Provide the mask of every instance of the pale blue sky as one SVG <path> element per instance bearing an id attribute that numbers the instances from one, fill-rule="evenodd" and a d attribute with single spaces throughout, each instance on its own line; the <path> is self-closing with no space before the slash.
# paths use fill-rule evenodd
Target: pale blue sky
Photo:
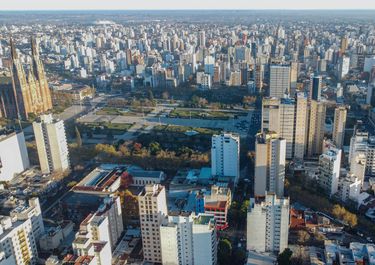
<path id="1" fill-rule="evenodd" d="M 123 9 L 125 10 L 130 9 L 375 9 L 375 0 L 2 0 L 0 10 L 58 10 L 62 9 L 67 10 L 81 9 L 79 10 L 94 9 L 108 9 L 106 10 Z"/>

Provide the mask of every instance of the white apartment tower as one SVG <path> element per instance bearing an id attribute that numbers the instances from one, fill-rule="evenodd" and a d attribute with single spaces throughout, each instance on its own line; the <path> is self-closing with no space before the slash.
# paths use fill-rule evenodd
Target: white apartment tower
<path id="1" fill-rule="evenodd" d="M 233 180 L 234 184 L 238 182 L 240 169 L 239 166 L 240 138 L 239 135 L 234 134 L 230 133 L 224 133 L 220 135 L 212 135 L 211 160 L 211 167 L 213 176 L 224 177 L 228 177 Z"/>
<path id="2" fill-rule="evenodd" d="M 341 156 L 341 149 L 336 149 L 338 148 L 331 147 L 324 153 L 319 157 L 319 177 L 318 182 L 321 187 L 326 193 L 330 196 L 334 195 L 338 190 L 339 178 L 340 174 Z"/>
<path id="3" fill-rule="evenodd" d="M 14 132 L 8 133 L 0 134 L 0 181 L 11 181 L 14 176 L 26 170 L 30 165 L 24 136 L 24 132 Z"/>
<path id="4" fill-rule="evenodd" d="M 278 135 L 269 131 L 268 133 L 261 133 L 256 135 L 256 144 L 255 148 L 256 152 L 254 181 L 254 196 L 264 196 L 265 192 L 272 192 L 280 197 L 284 196 L 285 163 L 286 145 L 286 140 L 278 137 Z"/>
<path id="5" fill-rule="evenodd" d="M 69 155 L 67 141 L 65 131 L 64 122 L 61 120 L 54 119 L 51 114 L 46 115 L 42 115 L 38 121 L 33 122 L 33 128 L 37 147 L 40 164 L 41 169 L 43 173 L 49 173 L 57 171 L 64 171 L 69 169 Z"/>
<path id="6" fill-rule="evenodd" d="M 160 230 L 159 228 L 163 221 L 168 215 L 166 199 L 166 194 L 164 186 L 158 185 L 146 185 L 142 192 L 138 196 L 139 208 L 140 222 L 142 237 L 144 260 L 148 262 L 161 263 L 162 261 L 161 251 L 160 236 Z"/>
<path id="7" fill-rule="evenodd" d="M 285 94 L 289 95 L 290 93 L 290 86 L 291 82 L 290 65 L 276 65 L 276 64 L 270 66 L 270 84 L 269 82 L 270 97 L 275 97 L 280 98 L 284 97 Z"/>
<path id="8" fill-rule="evenodd" d="M 183 212 L 179 213 L 171 213 L 165 223 L 162 224 L 160 228 L 160 235 L 162 258 L 162 264 L 167 265 L 172 265 L 179 264 L 183 265 L 194 264 L 207 264 L 212 265 L 216 264 L 217 246 L 217 239 L 215 227 L 215 220 L 213 215 L 201 214 L 197 216 L 187 212 Z"/>
<path id="9" fill-rule="evenodd" d="M 249 209 L 247 215 L 247 250 L 249 251 L 281 253 L 288 246 L 289 218 L 289 198 L 279 198 L 274 194 L 270 193 L 266 193 L 264 201 L 258 201 L 251 197 Z"/>
<path id="10" fill-rule="evenodd" d="M 333 141 L 337 148 L 342 148 L 343 146 L 345 134 L 345 130 L 347 114 L 347 110 L 345 106 L 339 106 L 335 108 L 334 120 L 334 124 L 333 128 L 332 137 Z"/>

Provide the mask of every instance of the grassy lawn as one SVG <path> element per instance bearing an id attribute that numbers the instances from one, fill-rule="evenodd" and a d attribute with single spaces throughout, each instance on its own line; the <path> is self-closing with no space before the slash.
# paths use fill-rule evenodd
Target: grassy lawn
<path id="1" fill-rule="evenodd" d="M 103 122 L 101 123 L 79 123 L 78 126 L 82 134 L 82 132 L 86 133 L 90 131 L 94 134 L 107 134 L 110 132 L 114 135 L 121 135 L 133 126 L 132 124 L 115 123 Z"/>
<path id="2" fill-rule="evenodd" d="M 233 112 L 213 111 L 206 111 L 192 110 L 192 111 L 180 109 L 175 109 L 170 112 L 169 117 L 172 118 L 182 118 L 189 119 L 190 117 L 193 119 L 210 119 L 227 120 L 234 117 L 235 115 L 240 116 L 247 115 L 247 113 L 237 112 Z"/>
<path id="3" fill-rule="evenodd" d="M 146 114 L 150 113 L 153 109 L 151 108 L 136 108 L 130 107 L 128 110 L 126 107 L 126 109 L 111 107 L 104 107 L 96 112 L 96 115 L 109 115 L 128 116 L 134 116 Z"/>
<path id="4" fill-rule="evenodd" d="M 196 128 L 185 126 L 165 125 L 157 125 L 159 126 L 155 126 L 154 129 L 156 131 L 162 131 L 174 133 L 184 133 L 188 131 L 195 131 L 201 134 L 206 134 L 210 135 L 215 134 L 220 134 L 221 130 L 217 129 L 205 128 Z"/>

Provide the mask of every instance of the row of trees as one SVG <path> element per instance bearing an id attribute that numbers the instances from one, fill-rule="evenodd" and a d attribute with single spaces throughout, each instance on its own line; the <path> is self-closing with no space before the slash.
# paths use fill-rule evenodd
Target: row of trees
<path id="1" fill-rule="evenodd" d="M 357 221 L 357 216 L 354 214 L 345 209 L 346 208 L 341 206 L 337 204 L 333 206 L 332 213 L 335 218 L 340 220 L 347 224 L 351 227 L 355 227 L 357 225 L 358 219 Z"/>

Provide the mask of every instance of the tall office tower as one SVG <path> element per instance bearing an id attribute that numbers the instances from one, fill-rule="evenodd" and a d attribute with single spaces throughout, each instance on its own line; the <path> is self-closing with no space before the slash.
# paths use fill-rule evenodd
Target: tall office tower
<path id="1" fill-rule="evenodd" d="M 319 172 L 318 183 L 323 189 L 327 195 L 331 196 L 335 194 L 338 190 L 338 184 L 340 172 L 341 160 L 341 149 L 336 149 L 338 148 L 331 147 L 324 153 L 320 155 L 319 160 Z"/>
<path id="2" fill-rule="evenodd" d="M 343 146 L 345 134 L 345 130 L 347 114 L 347 110 L 345 106 L 339 106 L 335 108 L 334 120 L 334 124 L 333 128 L 332 137 L 333 141 L 336 146 L 336 147 L 341 149 Z"/>
<path id="3" fill-rule="evenodd" d="M 230 133 L 224 133 L 220 135 L 212 135 L 211 160 L 211 165 L 212 175 L 220 177 L 228 178 L 235 183 L 237 183 L 239 176 L 240 169 L 239 168 L 240 137 L 238 135 Z"/>
<path id="4" fill-rule="evenodd" d="M 321 76 L 312 75 L 310 78 L 310 84 L 309 95 L 309 99 L 312 100 L 320 101 L 321 99 L 321 88 L 322 80 Z"/>
<path id="5" fill-rule="evenodd" d="M 270 68 L 270 81 L 269 83 L 270 97 L 275 97 L 280 98 L 284 97 L 285 94 L 290 94 L 290 65 L 271 65 Z"/>
<path id="6" fill-rule="evenodd" d="M 303 159 L 305 151 L 304 151 L 306 143 L 306 127 L 308 123 L 307 117 L 308 109 L 307 111 L 308 104 L 307 99 L 304 94 L 298 93 L 294 99 L 290 98 L 264 98 L 262 104 L 262 132 L 268 131 L 277 133 L 279 137 L 286 139 L 286 158 L 289 159 L 295 158 L 299 159 Z"/>
<path id="7" fill-rule="evenodd" d="M 15 220 L 9 216 L 0 216 L 0 253 L 3 257 L 0 261 L 1 264 L 18 265 L 37 264 L 38 259 L 37 246 L 37 242 L 35 238 L 33 233 L 31 219 L 19 220 Z"/>
<path id="8" fill-rule="evenodd" d="M 285 139 L 279 138 L 277 134 L 271 132 L 256 134 L 255 152 L 256 151 L 254 182 L 254 196 L 264 196 L 265 191 L 274 193 L 280 197 L 284 196 L 285 163 L 286 145 Z"/>
<path id="9" fill-rule="evenodd" d="M 167 220 L 160 227 L 160 238 L 162 258 L 162 264 L 168 265 L 177 264 L 185 265 L 192 264 L 216 264 L 217 254 L 217 237 L 215 227 L 215 221 L 213 215 L 202 214 L 195 216 L 188 212 L 170 213 Z"/>
<path id="10" fill-rule="evenodd" d="M 325 126 L 326 110 L 326 106 L 324 102 L 314 101 L 316 100 L 311 100 L 310 102 L 308 118 L 309 122 L 308 128 L 307 143 L 307 153 L 306 151 L 308 157 L 312 157 L 316 155 L 320 155 L 322 152 L 322 147 L 323 143 Z"/>
<path id="11" fill-rule="evenodd" d="M 45 230 L 43 220 L 42 213 L 38 197 L 34 197 L 29 199 L 28 202 L 20 202 L 19 205 L 10 212 L 10 217 L 19 221 L 23 221 L 30 220 L 32 229 L 33 235 L 36 241 L 38 242 L 42 235 L 44 234 Z"/>
<path id="12" fill-rule="evenodd" d="M 338 77 L 340 81 L 343 77 L 344 77 L 349 73 L 350 65 L 350 57 L 344 56 L 340 59 L 338 70 Z"/>
<path id="13" fill-rule="evenodd" d="M 255 70 L 255 75 L 256 87 L 260 93 L 261 91 L 262 93 L 263 87 L 264 69 L 264 65 L 260 63 L 256 63 Z"/>
<path id="14" fill-rule="evenodd" d="M 12 38 L 10 41 L 11 51 L 11 60 L 12 64 L 11 71 L 11 79 L 12 89 L 9 89 L 9 84 L 6 88 L 7 92 L 0 95 L 2 97 L 0 101 L 4 102 L 3 112 L 5 112 L 4 116 L 8 118 L 18 118 L 27 119 L 29 114 L 32 113 L 38 115 L 52 109 L 52 103 L 51 96 L 43 65 L 39 57 L 36 43 L 33 38 L 31 42 L 32 58 L 32 62 L 30 66 L 30 71 L 26 74 L 22 63 L 18 57 Z"/>
<path id="15" fill-rule="evenodd" d="M 41 169 L 43 173 L 49 173 L 57 171 L 61 172 L 69 169 L 69 155 L 67 141 L 65 131 L 64 122 L 61 120 L 54 119 L 51 114 L 46 114 L 48 115 L 43 115 L 37 120 L 33 122 L 33 128 L 37 147 L 39 160 Z"/>
<path id="16" fill-rule="evenodd" d="M 26 170 L 30 165 L 24 136 L 24 132 L 9 132 L 11 133 L 4 132 L 2 135 L 0 132 L 0 181 L 12 181 L 13 177 L 22 172 Z"/>
<path id="17" fill-rule="evenodd" d="M 291 62 L 290 71 L 290 84 L 291 94 L 293 97 L 295 93 L 297 88 L 298 74 L 298 62 Z"/>
<path id="18" fill-rule="evenodd" d="M 159 226 L 163 223 L 162 222 L 168 214 L 167 208 L 165 187 L 159 185 L 146 185 L 142 192 L 138 196 L 140 224 L 142 236 L 142 240 L 144 257 L 144 261 L 158 263 L 162 262 Z"/>
<path id="19" fill-rule="evenodd" d="M 289 217 L 289 210 L 290 206 L 289 202 L 289 198 L 278 198 L 275 194 L 267 193 L 263 202 L 253 198 L 250 199 L 250 204 L 247 216 L 247 251 L 268 252 L 274 252 L 279 253 L 288 247 Z"/>
<path id="20" fill-rule="evenodd" d="M 206 46 L 206 42 L 205 31 L 201 30 L 198 33 L 198 45 L 200 48 L 204 48 Z"/>

